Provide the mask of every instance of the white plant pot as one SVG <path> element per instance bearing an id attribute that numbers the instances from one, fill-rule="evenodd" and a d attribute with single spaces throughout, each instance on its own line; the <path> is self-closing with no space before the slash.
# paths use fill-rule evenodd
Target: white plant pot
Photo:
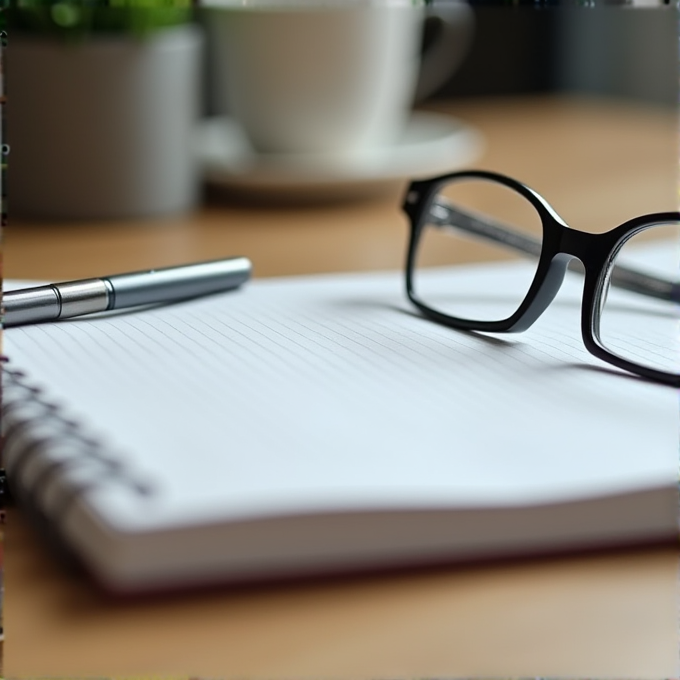
<path id="1" fill-rule="evenodd" d="M 142 40 L 131 36 L 98 36 L 82 44 L 70 45 L 44 39 L 13 36 L 6 53 L 7 137 L 11 150 L 8 169 L 9 216 L 55 219 L 111 219 L 151 216 L 186 211 L 196 204 L 198 196 L 198 167 L 191 146 L 199 111 L 202 34 L 196 26 L 188 25 L 159 31 Z"/>

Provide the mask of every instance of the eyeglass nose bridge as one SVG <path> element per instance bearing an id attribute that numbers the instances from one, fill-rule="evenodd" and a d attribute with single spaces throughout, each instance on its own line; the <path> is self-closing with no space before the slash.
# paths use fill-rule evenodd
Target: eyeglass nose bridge
<path id="1" fill-rule="evenodd" d="M 549 261 L 546 272 L 542 273 L 540 287 L 533 294 L 529 300 L 528 305 L 522 312 L 518 319 L 509 330 L 513 332 L 522 332 L 528 329 L 539 318 L 552 302 L 557 294 L 563 282 L 569 263 L 573 260 L 573 256 L 567 253 L 559 252 Z"/>
<path id="2" fill-rule="evenodd" d="M 533 294 L 519 318 L 510 330 L 514 332 L 521 332 L 528 329 L 543 313 L 552 302 L 560 289 L 570 264 L 586 271 L 599 266 L 607 246 L 602 240 L 604 235 L 578 231 L 558 221 L 552 239 L 545 235 L 542 259 L 550 258 L 544 271 L 539 270 L 540 286 Z"/>
<path id="3" fill-rule="evenodd" d="M 602 234 L 580 231 L 564 225 L 560 230 L 560 237 L 555 252 L 567 255 L 580 261 L 587 270 L 595 266 L 600 267 L 611 247 L 609 234 Z"/>

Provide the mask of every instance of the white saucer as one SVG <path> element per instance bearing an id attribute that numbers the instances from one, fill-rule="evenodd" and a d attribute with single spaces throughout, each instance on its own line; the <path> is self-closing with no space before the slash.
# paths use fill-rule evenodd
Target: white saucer
<path id="1" fill-rule="evenodd" d="M 364 197 L 385 190 L 399 180 L 423 178 L 456 170 L 475 161 L 482 149 L 482 136 L 473 129 L 451 117 L 430 112 L 414 112 L 401 140 L 393 145 L 368 151 L 359 156 L 341 159 L 319 156 L 260 154 L 252 150 L 237 124 L 229 118 L 213 118 L 203 121 L 198 131 L 197 151 L 205 179 L 208 183 L 247 195 L 288 200 L 321 200 Z"/>

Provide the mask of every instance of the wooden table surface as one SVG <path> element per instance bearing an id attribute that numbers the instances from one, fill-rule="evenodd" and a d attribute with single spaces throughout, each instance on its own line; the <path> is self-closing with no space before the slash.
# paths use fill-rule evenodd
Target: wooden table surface
<path id="1" fill-rule="evenodd" d="M 443 676 L 578 676 L 666 678 L 678 675 L 678 554 L 675 546 L 339 580 L 215 591 L 126 603 L 110 601 L 83 578 L 63 570 L 18 509 L 9 510 L 5 540 L 5 672 L 7 676 L 125 675 L 146 673 L 235 678 L 367 678 Z M 215 195 L 195 214 L 167 219 L 101 224 L 36 224 L 11 221 L 5 233 L 4 268 L 7 278 L 66 279 L 236 254 L 251 256 L 258 276 L 402 267 L 407 226 L 399 208 L 404 182 L 382 195 L 363 202 L 304 206 L 246 205 Z M 572 226 L 594 231 L 610 228 L 637 214 L 677 209 L 677 123 L 675 112 L 632 103 L 544 97 L 466 101 L 436 104 L 480 129 L 487 146 L 477 166 L 512 174 L 544 194 Z"/>

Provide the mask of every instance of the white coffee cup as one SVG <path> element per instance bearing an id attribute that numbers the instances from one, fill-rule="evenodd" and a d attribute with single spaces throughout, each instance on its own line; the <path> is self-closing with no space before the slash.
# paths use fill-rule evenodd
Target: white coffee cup
<path id="1" fill-rule="evenodd" d="M 455 69 L 465 53 L 471 30 L 471 11 L 461 0 L 444 0 L 429 6 L 422 0 L 213 0 L 207 10 L 207 20 L 213 38 L 217 87 L 224 91 L 230 115 L 238 121 L 254 149 L 261 153 L 351 156 L 396 142 L 405 127 L 415 97 L 441 85 Z M 421 58 L 421 46 L 424 22 L 431 15 L 442 24 L 438 35 Z"/>

